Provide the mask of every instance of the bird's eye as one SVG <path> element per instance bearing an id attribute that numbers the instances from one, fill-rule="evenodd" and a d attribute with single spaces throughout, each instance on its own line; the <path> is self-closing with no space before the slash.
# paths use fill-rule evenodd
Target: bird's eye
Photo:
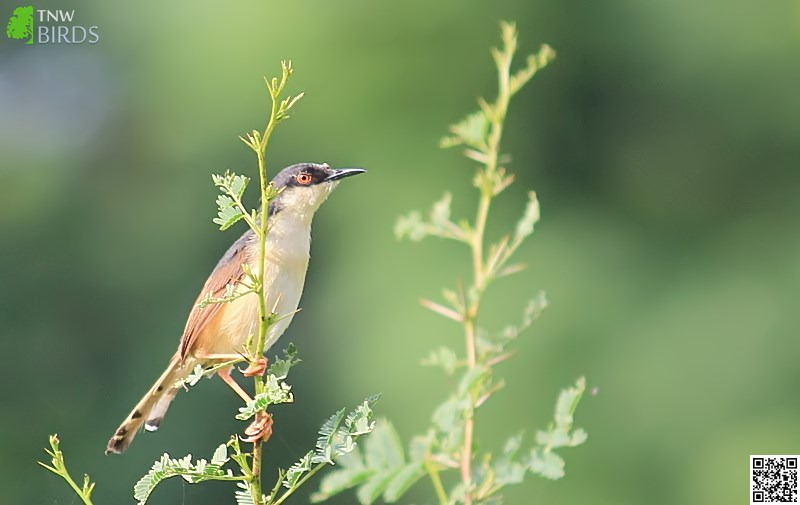
<path id="1" fill-rule="evenodd" d="M 296 175 L 296 180 L 299 184 L 304 185 L 309 185 L 312 181 L 312 176 L 307 173 L 303 172 Z"/>

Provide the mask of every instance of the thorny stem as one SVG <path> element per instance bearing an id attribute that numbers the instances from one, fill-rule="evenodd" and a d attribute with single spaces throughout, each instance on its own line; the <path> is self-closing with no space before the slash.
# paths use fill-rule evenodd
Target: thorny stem
<path id="1" fill-rule="evenodd" d="M 271 135 L 279 119 L 280 104 L 279 97 L 283 90 L 291 73 L 290 63 L 282 65 L 283 69 L 280 82 L 267 83 L 271 100 L 270 118 L 254 149 L 257 156 L 259 172 L 261 215 L 259 226 L 256 232 L 259 239 L 259 267 L 257 277 L 257 287 L 256 292 L 258 297 L 259 327 L 258 337 L 255 341 L 255 350 L 252 355 L 256 359 L 262 357 L 265 349 L 267 333 L 271 322 L 266 303 L 266 286 L 264 286 L 264 276 L 263 267 L 266 255 L 266 242 L 268 231 L 267 215 L 270 198 L 266 169 L 265 153 Z M 251 495 L 255 504 L 259 505 L 263 503 L 261 484 L 262 440 L 259 438 L 253 442 L 252 459 L 250 474 L 250 485 Z M 263 376 L 256 374 L 254 378 L 256 395 L 263 390 Z"/>
<path id="2" fill-rule="evenodd" d="M 487 279 L 491 279 L 491 272 L 487 272 L 488 267 L 485 263 L 483 252 L 485 230 L 492 199 L 495 194 L 495 181 L 497 176 L 503 125 L 511 96 L 510 81 L 510 65 L 516 48 L 514 38 L 505 39 L 503 51 L 493 51 L 498 70 L 498 98 L 491 107 L 491 114 L 486 114 L 491 125 L 485 151 L 486 159 L 485 165 L 478 177 L 480 196 L 475 223 L 470 242 L 473 267 L 473 298 L 470 302 L 464 318 L 464 323 L 467 357 L 467 366 L 470 371 L 477 367 L 476 345 L 477 319 L 483 294 L 486 288 Z M 470 407 L 466 414 L 460 466 L 461 478 L 465 489 L 464 504 L 472 505 L 472 450 L 474 435 L 474 411 L 477 402 L 476 391 L 470 393 Z"/>

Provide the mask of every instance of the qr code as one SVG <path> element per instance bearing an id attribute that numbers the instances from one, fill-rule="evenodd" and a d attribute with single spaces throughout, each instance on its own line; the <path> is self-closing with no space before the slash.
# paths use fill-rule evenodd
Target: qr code
<path id="1" fill-rule="evenodd" d="M 798 503 L 798 455 L 756 455 L 750 457 L 750 504 L 769 504 Z"/>

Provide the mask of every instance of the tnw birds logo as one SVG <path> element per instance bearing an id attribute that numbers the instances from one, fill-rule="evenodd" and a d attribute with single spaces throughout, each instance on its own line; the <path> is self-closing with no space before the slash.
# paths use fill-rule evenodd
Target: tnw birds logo
<path id="1" fill-rule="evenodd" d="M 77 21 L 76 10 L 61 10 L 35 9 L 33 5 L 16 7 L 6 26 L 6 34 L 9 40 L 24 41 L 24 45 L 59 44 L 68 44 L 72 45 L 85 43 L 94 44 L 98 42 L 100 38 L 98 26 L 84 24 Z"/>

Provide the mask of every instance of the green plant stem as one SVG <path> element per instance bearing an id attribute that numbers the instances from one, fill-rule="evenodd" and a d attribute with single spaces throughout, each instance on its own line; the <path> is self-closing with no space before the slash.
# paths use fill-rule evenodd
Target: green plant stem
<path id="1" fill-rule="evenodd" d="M 277 501 L 271 505 L 279 505 L 282 503 L 290 496 L 317 472 L 327 464 L 325 463 L 320 463 L 312 469 L 301 479 L 291 488 L 285 492 L 283 496 Z"/>
<path id="2" fill-rule="evenodd" d="M 476 341 L 477 315 L 479 311 L 482 294 L 485 288 L 485 272 L 483 254 L 483 246 L 485 229 L 491 201 L 491 193 L 481 187 L 481 194 L 476 219 L 476 224 L 470 242 L 473 264 L 473 285 L 475 292 L 475 299 L 470 302 L 464 318 L 464 323 L 467 363 L 468 370 L 472 370 L 477 366 Z M 472 501 L 470 491 L 472 479 L 472 449 L 474 434 L 474 411 L 476 399 L 474 393 L 470 392 L 470 407 L 466 414 L 466 418 L 464 422 L 464 435 L 461 456 L 460 468 L 462 481 L 465 487 L 465 505 L 471 505 Z M 490 170 L 491 165 L 487 165 L 486 171 Z"/>
<path id="3" fill-rule="evenodd" d="M 263 356 L 270 322 L 266 304 L 266 287 L 264 283 L 264 277 L 263 266 L 265 262 L 268 227 L 268 216 L 269 196 L 265 154 L 269 139 L 278 121 L 279 105 L 279 96 L 283 89 L 288 78 L 288 72 L 284 66 L 280 84 L 277 88 L 269 86 L 271 101 L 270 117 L 264 131 L 261 135 L 255 150 L 256 152 L 259 170 L 261 217 L 257 232 L 259 240 L 259 271 L 257 275 L 258 287 L 256 291 L 258 296 L 259 326 L 259 332 L 253 357 L 258 359 Z M 263 452 L 263 441 L 259 438 L 253 442 L 250 484 L 251 495 L 255 504 L 259 505 L 263 504 L 261 485 L 261 468 Z M 254 376 L 255 393 L 258 394 L 263 388 L 263 377 L 259 375 Z"/>
<path id="4" fill-rule="evenodd" d="M 444 488 L 438 471 L 434 464 L 426 457 L 424 461 L 424 466 L 431 480 L 440 505 L 447 505 L 448 501 L 447 493 Z"/>
<path id="5" fill-rule="evenodd" d="M 483 291 L 485 279 L 483 252 L 483 246 L 484 236 L 491 200 L 491 194 L 487 190 L 481 189 L 481 195 L 477 213 L 475 229 L 472 238 L 471 244 L 473 260 L 473 274 L 475 287 L 479 290 L 479 295 Z M 488 166 L 486 167 L 485 173 L 492 173 Z"/>
<path id="6" fill-rule="evenodd" d="M 79 488 L 66 471 L 66 468 L 64 468 L 65 474 L 60 474 L 73 490 L 81 499 L 85 505 L 93 505 L 91 500 L 89 496 L 86 496 L 81 488 Z"/>
<path id="7" fill-rule="evenodd" d="M 479 178 L 479 186 L 480 196 L 474 228 L 469 242 L 472 257 L 474 298 L 470 302 L 464 318 L 464 324 L 467 358 L 467 366 L 470 371 L 478 366 L 476 352 L 477 319 L 483 294 L 493 273 L 486 270 L 490 267 L 484 263 L 484 236 L 492 199 L 495 193 L 495 182 L 497 175 L 503 129 L 503 124 L 511 97 L 510 82 L 510 67 L 515 48 L 512 40 L 506 42 L 503 52 L 498 51 L 494 53 L 498 69 L 498 95 L 489 115 L 491 125 L 485 151 L 486 161 Z M 466 414 L 460 466 L 461 477 L 465 488 L 464 504 L 468 505 L 472 504 L 472 450 L 475 426 L 474 413 L 477 399 L 475 392 L 470 392 L 470 407 Z"/>
<path id="8" fill-rule="evenodd" d="M 474 406 L 475 400 L 474 395 L 470 392 L 470 407 L 466 414 L 466 418 L 464 422 L 464 435 L 461 456 L 461 461 L 460 468 L 462 481 L 465 487 L 465 505 L 471 505 L 471 499 L 470 490 L 472 478 L 472 450 L 474 426 Z M 468 360 L 468 367 L 470 370 L 476 367 L 475 336 L 475 324 L 474 317 L 467 317 L 465 320 L 465 330 Z"/>
<path id="9" fill-rule="evenodd" d="M 268 202 L 266 198 L 266 170 L 263 150 L 257 151 L 260 180 L 262 212 L 259 233 L 259 260 L 258 287 L 256 291 L 258 296 L 259 323 L 259 335 L 256 341 L 256 348 L 253 356 L 257 359 L 263 355 L 266 337 L 269 325 L 266 304 L 266 296 L 264 283 L 263 268 L 266 250 L 267 222 L 266 218 Z M 250 489 L 254 504 L 262 504 L 261 477 L 262 449 L 262 442 L 260 438 L 253 442 L 252 457 L 250 476 Z M 263 377 L 255 374 L 254 381 L 256 395 L 263 386 Z M 273 100 L 273 114 L 274 115 L 275 104 Z"/>
<path id="10" fill-rule="evenodd" d="M 41 466 L 64 479 L 73 490 L 81 499 L 85 505 L 93 505 L 91 500 L 90 495 L 94 487 L 94 483 L 90 483 L 88 475 L 85 476 L 84 488 L 80 488 L 71 477 L 66 467 L 64 459 L 63 453 L 59 448 L 59 438 L 54 433 L 49 439 L 51 450 L 44 449 L 51 457 L 52 466 L 39 462 L 37 463 Z"/>

